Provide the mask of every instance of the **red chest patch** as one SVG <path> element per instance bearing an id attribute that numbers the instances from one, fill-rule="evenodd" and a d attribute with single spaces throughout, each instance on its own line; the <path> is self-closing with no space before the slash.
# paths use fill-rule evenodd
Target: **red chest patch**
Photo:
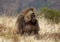
<path id="1" fill-rule="evenodd" d="M 30 22 L 26 22 L 25 25 L 30 25 Z"/>

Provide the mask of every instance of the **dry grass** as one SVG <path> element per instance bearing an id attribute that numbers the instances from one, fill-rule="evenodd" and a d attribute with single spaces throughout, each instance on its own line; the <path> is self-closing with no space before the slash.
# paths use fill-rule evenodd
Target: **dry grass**
<path id="1" fill-rule="evenodd" d="M 16 25 L 15 27 L 16 18 L 8 17 L 10 18 L 6 17 L 0 17 L 0 42 L 60 42 L 59 38 L 60 40 L 60 33 L 59 35 L 60 31 L 60 25 L 59 27 L 60 24 L 55 24 L 47 23 L 49 22 L 45 19 L 44 18 L 38 19 L 39 21 L 38 20 L 40 28 L 39 35 L 31 35 L 29 36 L 25 35 L 21 36 L 18 34 L 16 34 Z"/>

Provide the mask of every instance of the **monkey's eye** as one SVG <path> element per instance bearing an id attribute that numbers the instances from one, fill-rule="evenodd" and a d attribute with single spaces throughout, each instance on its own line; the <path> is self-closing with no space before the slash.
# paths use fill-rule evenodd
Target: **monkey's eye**
<path id="1" fill-rule="evenodd" d="M 34 14 L 33 12 L 32 14 Z"/>

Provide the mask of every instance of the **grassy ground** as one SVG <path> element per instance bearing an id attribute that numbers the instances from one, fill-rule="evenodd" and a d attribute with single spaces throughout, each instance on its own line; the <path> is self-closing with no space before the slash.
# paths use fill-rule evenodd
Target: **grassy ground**
<path id="1" fill-rule="evenodd" d="M 51 22 L 47 23 L 49 22 L 45 19 L 43 18 L 38 19 L 39 24 L 40 28 L 39 35 L 35 36 L 37 35 L 31 35 L 29 36 L 25 35 L 21 36 L 18 34 L 16 34 L 16 27 L 15 26 L 16 18 L 8 17 L 10 18 L 6 17 L 0 17 L 0 42 L 60 42 L 60 24 L 52 24 Z"/>

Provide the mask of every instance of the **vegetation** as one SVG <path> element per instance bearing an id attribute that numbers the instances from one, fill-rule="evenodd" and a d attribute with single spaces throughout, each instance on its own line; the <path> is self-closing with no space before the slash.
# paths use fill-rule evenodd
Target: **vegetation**
<path id="1" fill-rule="evenodd" d="M 60 42 L 60 37 L 59 39 L 60 35 L 60 25 L 59 24 L 55 25 L 53 23 L 53 25 L 45 23 L 46 22 L 44 18 L 44 22 L 42 18 L 42 21 L 38 19 L 40 28 L 39 33 L 39 35 L 32 35 L 28 36 L 26 35 L 20 36 L 20 34 L 17 34 L 15 29 L 16 29 L 15 25 L 16 19 L 16 17 L 0 17 L 0 42 Z M 41 9 L 40 13 L 36 12 L 40 15 L 37 16 L 45 15 L 43 16 L 47 19 L 51 19 L 49 20 L 55 21 L 59 20 L 60 12 L 58 11 L 46 8 L 42 8 L 44 9 Z M 39 18 L 40 18 L 40 17 L 39 16 Z M 55 26 L 55 27 L 54 28 L 54 26 Z"/>
<path id="2" fill-rule="evenodd" d="M 60 21 L 60 12 L 56 10 L 52 9 L 49 9 L 45 7 L 46 8 L 42 8 L 41 10 L 41 14 L 43 14 L 46 19 L 49 19 L 53 21 L 51 22 L 59 23 Z"/>

